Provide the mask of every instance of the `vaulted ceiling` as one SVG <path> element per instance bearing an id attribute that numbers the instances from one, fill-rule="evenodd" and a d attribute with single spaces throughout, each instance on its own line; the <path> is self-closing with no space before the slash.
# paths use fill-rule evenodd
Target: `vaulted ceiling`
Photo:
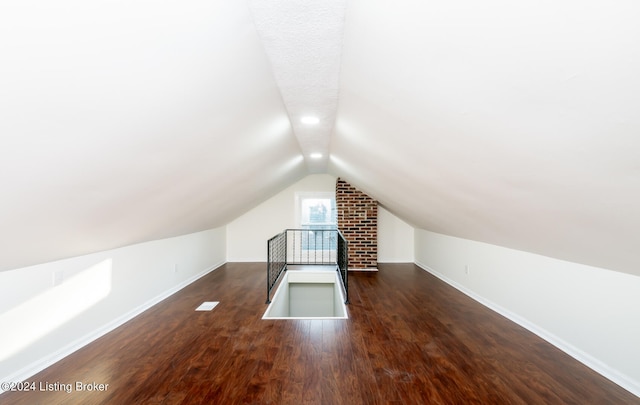
<path id="1" fill-rule="evenodd" d="M 419 228 L 640 275 L 640 48 L 640 7 L 635 1 L 459 1 L 299 0 L 145 1 L 11 0 L 0 3 L 0 266 L 2 270 L 221 226 L 309 173 L 327 172 L 345 179 L 378 199 L 385 208 Z M 308 114 L 319 118 L 319 123 L 308 127 L 299 120 Z"/>

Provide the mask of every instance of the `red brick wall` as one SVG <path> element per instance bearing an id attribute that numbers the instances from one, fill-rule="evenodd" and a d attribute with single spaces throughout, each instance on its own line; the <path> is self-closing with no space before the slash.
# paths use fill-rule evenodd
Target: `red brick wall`
<path id="1" fill-rule="evenodd" d="M 336 202 L 338 227 L 348 241 L 349 253 L 349 269 L 360 270 L 372 270 L 377 269 L 377 201 L 357 189 L 345 181 L 338 179 L 336 185 Z"/>

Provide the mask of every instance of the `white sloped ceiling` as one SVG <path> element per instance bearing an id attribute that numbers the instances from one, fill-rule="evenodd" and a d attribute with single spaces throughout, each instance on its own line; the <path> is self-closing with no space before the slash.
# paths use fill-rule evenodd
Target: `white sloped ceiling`
<path id="1" fill-rule="evenodd" d="M 640 10 L 637 1 L 567 1 L 446 1 L 351 1 L 346 16 L 339 105 L 329 169 L 376 197 L 385 207 L 419 228 L 640 275 Z"/>
<path id="2" fill-rule="evenodd" d="M 640 7 L 635 1 L 480 1 L 284 0 L 152 1 L 8 0 L 0 4 L 0 270 L 221 226 L 308 173 L 328 172 L 346 180 L 378 199 L 385 208 L 419 228 L 640 275 L 640 114 Z M 321 119 L 316 127 L 301 126 L 300 117 L 309 114 Z M 309 159 L 314 151 L 324 154 L 320 160 Z"/>
<path id="3" fill-rule="evenodd" d="M 76 255 L 221 226 L 306 174 L 304 162 L 271 70 L 246 4 L 238 1 L 106 1 L 10 1 L 0 3 L 0 269 L 4 270 Z"/>
<path id="4" fill-rule="evenodd" d="M 329 157 L 330 138 L 336 116 L 339 88 L 340 62 L 346 4 L 346 0 L 248 0 L 256 27 L 272 66 L 274 74 L 295 133 L 305 158 L 309 173 L 326 173 Z M 316 117 L 319 123 L 307 125 L 300 121 L 305 117 Z M 311 158 L 316 153 L 319 157 Z"/>

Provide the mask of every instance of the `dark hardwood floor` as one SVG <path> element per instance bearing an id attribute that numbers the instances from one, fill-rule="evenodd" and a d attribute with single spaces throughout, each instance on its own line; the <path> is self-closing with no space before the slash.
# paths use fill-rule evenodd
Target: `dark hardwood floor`
<path id="1" fill-rule="evenodd" d="M 230 263 L 216 270 L 117 329 L 31 378 L 37 384 L 75 384 L 71 393 L 62 391 L 10 392 L 0 395 L 1 404 L 401 404 L 640 404 L 640 399 L 611 382 L 529 332 L 486 308 L 412 264 L 381 264 L 379 273 L 350 273 L 349 320 L 261 320 L 265 308 L 265 263 Z M 105 391 L 75 391 L 76 381 L 109 384 Z M 194 312 L 203 301 L 221 301 L 212 312 Z"/>

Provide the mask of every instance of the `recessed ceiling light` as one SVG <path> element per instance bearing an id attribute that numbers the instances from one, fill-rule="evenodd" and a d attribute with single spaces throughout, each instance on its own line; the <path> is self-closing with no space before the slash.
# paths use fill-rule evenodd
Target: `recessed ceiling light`
<path id="1" fill-rule="evenodd" d="M 310 156 L 311 158 L 316 159 L 322 158 L 322 153 L 311 153 Z"/>
<path id="2" fill-rule="evenodd" d="M 314 125 L 319 123 L 319 118 L 314 116 L 305 116 L 301 118 L 301 122 L 304 124 L 309 125 Z"/>

